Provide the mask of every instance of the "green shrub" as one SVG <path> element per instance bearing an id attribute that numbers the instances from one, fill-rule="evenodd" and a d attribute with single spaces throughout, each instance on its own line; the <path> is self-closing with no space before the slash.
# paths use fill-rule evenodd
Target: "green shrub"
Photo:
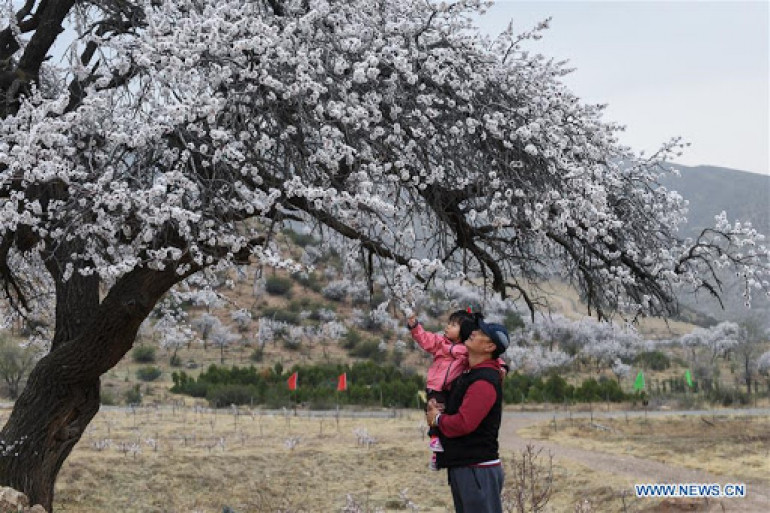
<path id="1" fill-rule="evenodd" d="M 100 392 L 100 401 L 101 405 L 109 406 L 113 406 L 117 404 L 117 402 L 114 394 L 111 390 L 101 389 Z"/>
<path id="2" fill-rule="evenodd" d="M 540 403 L 545 402 L 544 396 L 542 390 L 536 387 L 531 387 L 527 395 L 527 402 Z"/>
<path id="3" fill-rule="evenodd" d="M 209 387 L 207 383 L 200 383 L 193 381 L 184 387 L 180 392 L 190 396 L 198 398 L 205 398 Z"/>
<path id="4" fill-rule="evenodd" d="M 293 351 L 297 351 L 301 349 L 302 343 L 301 339 L 285 338 L 283 341 L 283 347 L 288 350 Z"/>
<path id="5" fill-rule="evenodd" d="M 375 340 L 363 340 L 354 346 L 349 352 L 350 356 L 361 358 L 376 359 L 380 357 L 381 353 L 379 350 L 379 343 Z"/>
<path id="6" fill-rule="evenodd" d="M 266 279 L 265 289 L 268 293 L 274 295 L 282 295 L 280 296 L 288 295 L 292 287 L 292 283 L 290 279 L 277 276 L 271 276 Z"/>
<path id="7" fill-rule="evenodd" d="M 162 373 L 161 369 L 157 367 L 153 366 L 148 366 L 137 369 L 136 374 L 139 380 L 147 382 L 154 381 L 160 377 Z"/>
<path id="8" fill-rule="evenodd" d="M 715 388 L 707 394 L 707 398 L 710 402 L 719 404 L 724 407 L 737 406 L 739 405 L 744 406 L 750 404 L 750 397 L 744 392 L 737 389 L 719 389 Z"/>
<path id="9" fill-rule="evenodd" d="M 210 388 L 206 394 L 206 398 L 212 407 L 226 407 L 233 404 L 238 405 L 251 404 L 259 401 L 259 393 L 255 386 L 236 384 L 231 384 L 227 385 L 222 385 Z"/>
<path id="10" fill-rule="evenodd" d="M 298 300 L 291 300 L 287 305 L 286 309 L 291 312 L 298 313 L 305 309 L 309 309 L 307 306 L 310 302 L 307 297 L 303 297 Z"/>
<path id="11" fill-rule="evenodd" d="M 183 371 L 179 372 L 172 372 L 172 379 L 174 384 L 170 390 L 173 393 L 180 393 L 194 397 L 205 397 L 208 387 L 207 383 L 199 382 L 192 378 Z"/>
<path id="12" fill-rule="evenodd" d="M 299 313 L 304 310 L 307 311 L 314 311 L 320 308 L 332 309 L 333 311 L 337 306 L 331 303 L 326 303 L 315 300 L 313 298 L 306 296 L 302 296 L 289 302 L 287 309 L 293 312 Z"/>
<path id="13" fill-rule="evenodd" d="M 353 365 L 327 364 L 304 366 L 295 366 L 285 373 L 283 367 L 278 364 L 272 369 L 257 369 L 253 366 L 225 368 L 212 365 L 196 379 L 189 376 L 183 371 L 171 374 L 174 384 L 172 392 L 207 398 L 212 406 L 223 407 L 232 404 L 262 404 L 269 408 L 287 406 L 301 402 L 319 408 L 332 407 L 337 404 L 381 405 L 387 406 L 410 407 L 414 405 L 417 391 L 424 389 L 425 383 L 423 378 L 413 372 L 398 369 L 390 365 L 379 365 L 373 362 L 361 362 Z M 289 392 L 286 385 L 287 377 L 296 371 L 300 377 L 298 390 Z M 347 373 L 349 389 L 343 393 L 336 390 L 337 378 L 343 372 Z"/>
<path id="14" fill-rule="evenodd" d="M 363 339 L 362 335 L 356 329 L 351 328 L 347 332 L 343 339 L 341 344 L 343 348 L 347 350 L 351 350 L 361 343 Z"/>
<path id="15" fill-rule="evenodd" d="M 586 380 L 577 388 L 569 384 L 560 376 L 553 374 L 544 381 L 538 377 L 533 377 L 515 372 L 508 375 L 503 382 L 504 401 L 510 403 L 519 403 L 523 401 L 534 402 L 544 402 L 561 403 L 567 401 L 588 402 L 610 401 L 617 402 L 627 400 L 628 396 L 623 392 L 618 383 L 614 380 L 603 378 L 598 381 L 592 378 Z"/>
<path id="16" fill-rule="evenodd" d="M 660 351 L 651 351 L 649 352 L 644 352 L 637 355 L 634 359 L 634 363 L 641 367 L 657 371 L 667 370 L 671 364 L 670 358 L 664 353 Z"/>
<path id="17" fill-rule="evenodd" d="M 575 399 L 584 402 L 599 402 L 604 401 L 617 402 L 625 400 L 628 396 L 622 391 L 619 384 L 615 380 L 604 378 L 599 381 L 591 378 L 584 381 L 575 391 Z"/>
<path id="18" fill-rule="evenodd" d="M 137 405 L 141 404 L 142 400 L 142 395 L 140 390 L 140 386 L 138 384 L 133 387 L 124 393 L 124 399 L 126 404 L 130 405 L 132 404 Z"/>
<path id="19" fill-rule="evenodd" d="M 170 357 L 169 363 L 171 367 L 180 367 L 182 366 L 182 362 L 181 357 L 180 357 L 176 354 L 175 354 Z"/>
<path id="20" fill-rule="evenodd" d="M 301 319 L 298 312 L 293 311 L 281 308 L 275 308 L 270 307 L 263 309 L 262 316 L 266 317 L 270 317 L 277 321 L 284 322 L 295 325 L 299 324 Z"/>
<path id="21" fill-rule="evenodd" d="M 562 402 L 573 396 L 574 392 L 574 387 L 568 384 L 563 378 L 556 374 L 552 374 L 543 385 L 543 395 L 546 401 L 553 402 L 553 403 Z"/>
<path id="22" fill-rule="evenodd" d="M 274 393 L 269 393 L 264 399 L 263 403 L 265 407 L 271 409 L 288 408 L 296 404 L 286 389 L 280 389 Z"/>
<path id="23" fill-rule="evenodd" d="M 156 351 L 154 347 L 141 345 L 136 347 L 132 351 L 132 357 L 135 362 L 140 363 L 154 363 L 156 360 Z"/>
<path id="24" fill-rule="evenodd" d="M 291 276 L 295 281 L 304 287 L 313 291 L 313 292 L 320 293 L 323 287 L 316 273 L 312 272 L 304 273 L 299 272 L 297 273 L 293 273 Z"/>
<path id="25" fill-rule="evenodd" d="M 257 348 L 250 354 L 249 359 L 254 362 L 259 362 L 263 361 L 264 357 L 264 348 L 262 347 L 258 347 L 260 348 Z"/>

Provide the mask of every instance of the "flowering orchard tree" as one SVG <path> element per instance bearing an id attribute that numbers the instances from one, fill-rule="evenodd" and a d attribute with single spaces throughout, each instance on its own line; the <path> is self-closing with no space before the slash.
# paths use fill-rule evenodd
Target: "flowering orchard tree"
<path id="1" fill-rule="evenodd" d="M 619 383 L 623 379 L 630 374 L 631 370 L 631 366 L 622 362 L 620 358 L 616 358 L 611 367 L 612 372 L 616 377 Z"/>
<path id="2" fill-rule="evenodd" d="M 220 363 L 224 365 L 224 356 L 225 348 L 242 339 L 239 335 L 233 333 L 225 326 L 220 323 L 212 330 L 211 339 L 214 345 L 220 348 Z"/>
<path id="3" fill-rule="evenodd" d="M 764 376 L 770 377 L 770 351 L 766 351 L 760 355 L 758 359 L 756 364 L 758 372 Z"/>
<path id="4" fill-rule="evenodd" d="M 682 347 L 690 349 L 694 359 L 695 350 L 699 347 L 704 347 L 708 348 L 710 356 L 710 362 L 713 364 L 717 357 L 724 357 L 738 345 L 741 334 L 741 328 L 737 323 L 726 321 L 718 324 L 710 328 L 697 328 L 690 333 L 683 335 L 679 340 Z"/>
<path id="5" fill-rule="evenodd" d="M 683 285 L 720 295 L 719 269 L 733 264 L 749 291 L 767 287 L 768 254 L 754 230 L 723 218 L 694 240 L 679 240 L 676 229 L 687 213 L 683 198 L 657 185 L 663 162 L 682 148 L 678 140 L 665 145 L 654 155 L 641 160 L 617 142 L 617 126 L 601 122 L 601 107 L 582 104 L 562 83 L 565 65 L 525 51 L 526 40 L 540 38 L 539 30 L 516 37 L 510 30 L 493 40 L 479 36 L 470 19 L 485 7 L 477 0 L 444 3 L 408 0 L 206 0 L 122 1 L 29 0 L 0 16 L 0 269 L 5 302 L 21 315 L 49 308 L 56 312 L 51 351 L 39 361 L 0 436 L 4 444 L 22 440 L 14 454 L 0 456 L 0 483 L 16 487 L 50 510 L 56 474 L 99 407 L 99 379 L 130 350 L 139 326 L 168 289 L 196 272 L 256 261 L 278 266 L 284 261 L 271 250 L 272 230 L 287 219 L 315 224 L 354 241 L 366 270 L 388 260 L 427 282 L 444 267 L 482 278 L 493 290 L 522 299 L 532 310 L 537 302 L 529 286 L 556 268 L 575 284 L 600 317 L 613 310 L 635 315 L 672 313 L 675 289 Z M 70 36 L 73 29 L 68 65 L 52 57 L 54 44 Z"/>
<path id="6" fill-rule="evenodd" d="M 509 348 L 506 354 L 511 363 L 512 370 L 522 371 L 537 376 L 541 376 L 555 369 L 563 368 L 567 366 L 572 362 L 574 358 L 566 353 L 559 349 L 549 349 L 541 345 L 529 346 L 520 346 L 516 345 Z"/>

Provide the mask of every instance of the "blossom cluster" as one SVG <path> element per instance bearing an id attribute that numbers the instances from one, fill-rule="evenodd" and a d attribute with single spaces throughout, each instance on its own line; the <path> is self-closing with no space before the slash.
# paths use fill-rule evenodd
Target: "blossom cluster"
<path id="1" fill-rule="evenodd" d="M 355 251 L 399 262 L 393 292 L 410 309 L 419 293 L 406 276 L 427 279 L 446 268 L 481 277 L 501 293 L 516 289 L 558 271 L 584 293 L 592 309 L 622 311 L 630 316 L 671 312 L 679 286 L 715 289 L 715 269 L 733 265 L 744 285 L 747 304 L 754 290 L 769 290 L 768 253 L 760 234 L 747 225 L 718 218 L 715 227 L 694 240 L 678 240 L 677 229 L 686 218 L 687 201 L 658 183 L 668 161 L 686 146 L 679 138 L 671 141 L 650 157 L 641 157 L 617 142 L 618 125 L 602 121 L 603 106 L 583 104 L 562 82 L 567 66 L 526 50 L 547 26 L 547 22 L 520 36 L 508 31 L 493 39 L 481 35 L 472 22 L 487 3 L 473 0 L 450 3 L 374 0 L 287 2 L 279 13 L 263 2 L 170 0 L 159 2 L 145 0 L 132 30 L 100 35 L 92 30 L 108 13 L 96 7 L 73 13 L 78 31 L 69 66 L 43 65 L 53 87 L 38 87 L 0 122 L 0 242 L 27 232 L 32 244 L 13 243 L 7 258 L 56 262 L 63 281 L 74 274 L 96 275 L 108 285 L 138 267 L 175 270 L 181 276 L 192 269 L 230 265 L 250 257 L 266 265 L 300 268 L 271 247 L 270 231 L 283 216 L 324 225 L 355 241 Z M 86 67 L 79 57 L 87 45 L 97 45 L 101 59 Z M 65 83 L 78 78 L 83 90 L 75 105 Z M 311 266 L 319 256 L 307 250 L 301 260 Z"/>

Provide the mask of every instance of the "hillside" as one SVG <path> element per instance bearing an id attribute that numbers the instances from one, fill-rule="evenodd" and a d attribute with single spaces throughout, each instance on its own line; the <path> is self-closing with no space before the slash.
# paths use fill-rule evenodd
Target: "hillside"
<path id="1" fill-rule="evenodd" d="M 195 300 L 186 300 L 181 306 L 187 322 L 194 326 L 205 315 L 215 316 L 233 337 L 233 341 L 219 348 L 215 336 L 209 335 L 205 345 L 199 324 L 193 333 L 195 340 L 178 346 L 178 362 L 170 366 L 173 349 L 163 345 L 163 328 L 154 323 L 142 331 L 136 346 L 155 347 L 155 362 L 136 362 L 133 353 L 129 353 L 103 380 L 104 394 L 108 402 L 122 402 L 130 391 L 138 385 L 147 402 L 178 400 L 189 402 L 192 398 L 169 394 L 173 372 L 184 371 L 194 377 L 213 364 L 235 365 L 271 369 L 278 365 L 284 370 L 298 364 L 347 363 L 370 360 L 383 364 L 392 364 L 408 372 L 424 375 L 430 363 L 430 356 L 415 346 L 403 324 L 403 315 L 390 306 L 379 321 L 371 320 L 372 305 L 380 304 L 384 297 L 376 291 L 374 300 L 360 295 L 356 287 L 361 281 L 355 274 L 343 271 L 343 262 L 335 254 L 324 254 L 316 264 L 316 270 L 305 277 L 280 271 L 268 271 L 266 278 L 272 285 L 283 283 L 286 289 L 269 287 L 265 290 L 255 290 L 255 281 L 260 281 L 254 268 L 222 277 L 223 286 L 213 289 L 222 299 L 207 305 Z M 435 293 L 419 310 L 420 319 L 429 331 L 442 331 L 448 312 L 459 304 L 483 304 L 483 300 L 469 291 L 462 291 L 463 296 L 450 298 Z M 542 291 L 549 303 L 551 312 L 576 322 L 586 316 L 587 308 L 573 289 L 562 282 L 542 283 Z M 643 319 L 637 328 L 644 337 L 654 339 L 674 339 L 695 329 L 692 324 L 675 320 Z M 313 242 L 287 230 L 280 238 L 293 246 L 289 249 L 299 258 L 303 248 L 312 252 Z M 148 383 L 137 379 L 137 371 L 146 366 L 156 366 L 163 371 L 158 379 Z M 262 345 L 260 339 L 263 325 L 274 322 L 285 323 Z M 246 309 L 252 319 L 241 326 L 232 318 L 232 311 Z M 337 322 L 345 326 L 346 334 L 338 337 L 330 336 L 326 327 Z M 348 293 L 334 294 L 334 285 L 344 278 L 351 278 Z M 498 312 L 511 327 L 515 315 L 510 311 Z M 581 372 L 571 378 L 577 381 L 593 375 L 593 370 L 584 376 Z"/>
<path id="2" fill-rule="evenodd" d="M 684 233 L 689 236 L 697 235 L 703 228 L 714 225 L 714 216 L 723 211 L 727 212 L 729 220 L 750 221 L 760 233 L 770 234 L 770 175 L 762 175 L 726 168 L 707 166 L 688 167 L 684 166 L 676 166 L 681 176 L 668 176 L 661 182 L 664 186 L 679 193 L 691 202 L 688 220 Z"/>
<path id="3" fill-rule="evenodd" d="M 152 383 L 138 382 L 136 373 L 144 364 L 135 362 L 131 353 L 105 377 L 104 388 L 106 401 L 122 402 L 127 392 L 139 385 L 144 393 L 157 396 L 153 400 L 168 400 L 172 372 L 180 368 L 195 375 L 210 364 L 243 365 L 271 368 L 278 364 L 287 369 L 296 364 L 321 363 L 347 363 L 371 359 L 383 363 L 390 363 L 423 375 L 430 361 L 424 353 L 415 349 L 402 323 L 402 315 L 391 307 L 387 311 L 389 319 L 372 322 L 370 309 L 385 300 L 380 291 L 369 297 L 363 277 L 353 264 L 344 262 L 340 255 L 321 247 L 313 237 L 287 229 L 276 239 L 298 262 L 312 257 L 315 272 L 297 275 L 266 269 L 264 277 L 259 279 L 254 268 L 229 272 L 211 292 L 219 298 L 211 303 L 188 297 L 177 306 L 180 315 L 192 325 L 205 315 L 216 317 L 222 328 L 220 335 L 229 340 L 218 346 L 213 338 L 201 345 L 201 326 L 192 332 L 193 339 L 177 347 L 178 360 L 173 367 L 169 365 L 174 350 L 163 344 L 163 334 L 156 324 L 159 311 L 135 344 L 157 347 L 155 364 L 162 369 L 162 376 Z M 713 223 L 713 216 L 726 209 L 730 218 L 750 219 L 759 229 L 770 233 L 770 178 L 728 169 L 702 166 L 695 168 L 681 168 L 681 177 L 671 177 L 664 183 L 691 201 L 691 214 L 687 229 L 692 233 Z M 718 319 L 740 319 L 748 314 L 769 310 L 767 301 L 756 301 L 750 312 L 743 307 L 738 290 L 731 290 L 724 311 L 713 301 L 704 296 L 681 298 L 686 307 L 678 320 L 644 319 L 637 325 L 641 336 L 651 339 L 674 339 L 695 329 L 693 324 L 709 324 L 708 316 Z M 575 290 L 558 281 L 541 284 L 551 312 L 575 321 L 586 316 L 587 310 Z M 419 315 L 429 330 L 441 331 L 452 300 L 455 304 L 484 303 L 479 297 L 450 297 L 435 294 Z M 260 325 L 266 324 L 265 319 L 286 323 L 267 344 L 259 345 Z M 346 335 L 331 339 L 321 332 L 335 322 L 345 325 Z M 287 290 L 271 292 L 264 290 L 265 278 L 283 280 Z M 239 309 L 248 313 L 248 319 L 241 324 L 231 314 Z M 327 289 L 344 281 L 350 285 L 339 294 Z M 405 343 L 401 351 L 396 351 L 397 342 Z"/>
<path id="4" fill-rule="evenodd" d="M 746 172 L 733 169 L 710 166 L 700 166 L 694 167 L 676 166 L 682 176 L 667 176 L 661 183 L 671 190 L 675 190 L 690 202 L 689 207 L 688 222 L 681 235 L 688 237 L 698 236 L 701 230 L 714 224 L 714 217 L 723 211 L 727 213 L 729 221 L 751 222 L 753 227 L 766 236 L 770 236 L 770 176 Z M 770 312 L 770 299 L 758 295 L 753 299 L 750 311 L 745 307 L 740 286 L 731 274 L 725 272 L 722 277 L 724 281 L 724 309 L 710 296 L 704 293 L 697 296 L 681 296 L 680 301 L 690 309 L 702 312 L 708 316 L 719 320 L 740 319 L 750 316 L 762 316 L 767 317 Z"/>

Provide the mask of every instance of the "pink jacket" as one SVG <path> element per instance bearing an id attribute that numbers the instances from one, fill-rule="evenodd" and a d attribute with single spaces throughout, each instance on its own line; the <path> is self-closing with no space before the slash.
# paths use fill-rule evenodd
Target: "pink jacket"
<path id="1" fill-rule="evenodd" d="M 442 334 L 428 332 L 423 329 L 422 325 L 418 323 L 415 327 L 410 330 L 413 339 L 425 350 L 433 355 L 433 361 L 428 370 L 427 377 L 427 388 L 438 391 L 446 390 L 449 384 L 463 372 L 468 369 L 468 351 L 463 343 L 454 343 Z"/>

